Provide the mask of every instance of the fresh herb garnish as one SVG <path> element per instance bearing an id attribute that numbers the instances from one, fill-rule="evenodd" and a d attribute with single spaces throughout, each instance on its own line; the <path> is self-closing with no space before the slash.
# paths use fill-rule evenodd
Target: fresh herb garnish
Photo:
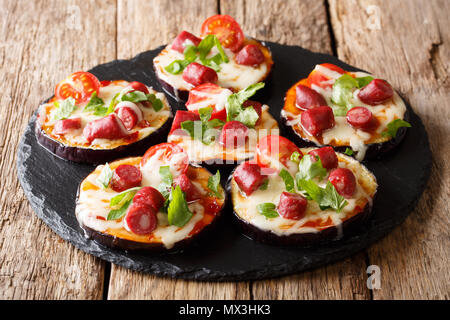
<path id="1" fill-rule="evenodd" d="M 113 209 L 108 213 L 107 220 L 116 220 L 122 218 L 125 214 L 128 208 L 132 202 L 132 199 L 131 199 L 126 202 L 119 208 L 117 209 Z"/>
<path id="2" fill-rule="evenodd" d="M 269 179 L 265 179 L 263 183 L 259 188 L 261 190 L 267 190 L 269 182 Z"/>
<path id="3" fill-rule="evenodd" d="M 173 178 L 172 174 L 170 170 L 170 166 L 161 166 L 159 169 L 159 173 L 161 177 L 161 182 L 159 186 L 157 188 L 161 193 L 164 197 L 166 199 L 168 199 L 170 194 L 173 182 Z"/>
<path id="4" fill-rule="evenodd" d="M 340 195 L 332 184 L 328 181 L 325 188 L 319 187 L 313 180 L 297 179 L 297 185 L 298 189 L 302 191 L 307 199 L 316 201 L 318 204 L 321 210 L 325 210 L 331 208 L 335 210 L 336 212 L 340 212 L 348 203 L 345 198 Z"/>
<path id="5" fill-rule="evenodd" d="M 260 214 L 265 216 L 267 218 L 275 218 L 279 216 L 278 211 L 277 213 L 275 204 L 271 203 L 262 203 L 257 205 L 257 210 Z"/>
<path id="6" fill-rule="evenodd" d="M 113 175 L 113 172 L 110 167 L 108 163 L 106 163 L 103 167 L 101 171 L 96 180 L 97 183 L 101 185 L 104 189 L 108 188 L 108 186 Z"/>
<path id="7" fill-rule="evenodd" d="M 295 192 L 295 183 L 293 178 L 289 172 L 285 169 L 283 168 L 279 173 L 279 175 L 283 180 L 285 184 L 286 190 L 289 192 Z"/>
<path id="8" fill-rule="evenodd" d="M 397 119 L 392 121 L 387 125 L 387 130 L 381 133 L 383 137 L 390 137 L 395 138 L 397 134 L 397 131 L 402 127 L 411 127 L 411 124 L 401 119 Z"/>
<path id="9" fill-rule="evenodd" d="M 57 101 L 54 102 L 56 109 L 55 113 L 53 115 L 53 120 L 58 120 L 67 119 L 75 109 L 76 105 L 75 104 L 75 99 L 71 97 L 69 97 L 61 102 Z"/>
<path id="10" fill-rule="evenodd" d="M 347 156 L 352 156 L 354 152 L 353 151 L 352 149 L 348 148 L 346 148 L 344 154 L 349 155 Z"/>
<path id="11" fill-rule="evenodd" d="M 184 193 L 178 185 L 172 189 L 171 195 L 171 199 L 167 209 L 168 217 L 168 221 L 170 225 L 174 225 L 178 227 L 183 227 L 191 218 L 193 214 L 189 209 L 185 197 Z"/>
<path id="12" fill-rule="evenodd" d="M 125 214 L 127 209 L 132 202 L 133 198 L 137 191 L 141 189 L 141 187 L 134 187 L 136 188 L 131 188 L 124 191 L 116 195 L 110 199 L 110 208 L 114 208 L 108 213 L 107 220 L 116 220 L 120 218 Z"/>
<path id="13" fill-rule="evenodd" d="M 151 103 L 153 108 L 156 112 L 160 111 L 163 107 L 163 105 L 162 101 L 158 98 L 157 98 L 155 94 L 150 94 L 152 93 L 148 94 L 147 95 L 147 100 Z"/>
<path id="14" fill-rule="evenodd" d="M 88 103 L 85 107 L 83 111 L 86 112 L 94 112 L 94 114 L 99 113 L 99 112 L 103 113 L 103 109 L 108 109 L 104 107 L 105 104 L 103 100 L 97 96 L 97 92 L 94 91 L 92 94 L 90 99 Z"/>
<path id="15" fill-rule="evenodd" d="M 262 82 L 258 82 L 260 83 L 253 84 L 242 90 L 236 93 L 232 94 L 228 97 L 226 106 L 227 116 L 227 121 L 239 121 L 248 127 L 253 128 L 259 116 L 255 109 L 251 106 L 244 108 L 243 103 L 256 93 L 256 92 L 261 89 L 266 85 Z"/>
<path id="16" fill-rule="evenodd" d="M 365 77 L 361 77 L 355 78 L 358 83 L 358 84 L 357 88 L 361 88 L 369 84 L 374 78 L 370 76 L 363 76 Z"/>
<path id="17" fill-rule="evenodd" d="M 185 121 L 181 123 L 181 129 L 185 130 L 193 139 L 201 140 L 203 144 L 208 145 L 213 142 L 216 138 L 217 130 L 214 129 L 223 126 L 224 122 L 218 119 L 209 120 L 211 117 L 213 109 L 212 107 L 206 107 L 198 110 L 200 118 L 200 121 Z"/>
<path id="18" fill-rule="evenodd" d="M 299 171 L 296 175 L 296 180 L 303 179 L 309 180 L 318 177 L 320 181 L 326 176 L 327 170 L 323 166 L 320 157 L 316 156 L 314 161 L 311 155 L 307 154 L 300 160 L 299 167 Z"/>
<path id="19" fill-rule="evenodd" d="M 333 107 L 333 112 L 335 116 L 345 116 L 348 110 L 355 106 L 350 102 L 353 96 L 353 88 L 361 88 L 365 86 L 373 80 L 373 77 L 369 76 L 354 78 L 348 74 L 344 74 L 337 79 L 333 85 L 332 90 L 331 101 L 338 107 Z"/>
<path id="20" fill-rule="evenodd" d="M 222 195 L 219 188 L 221 178 L 219 170 L 217 170 L 216 174 L 209 177 L 207 186 L 211 191 L 212 194 L 216 197 L 220 199 L 222 198 Z"/>
<path id="21" fill-rule="evenodd" d="M 301 156 L 299 152 L 297 151 L 295 151 L 291 154 L 290 159 L 290 160 L 296 163 L 299 163 L 300 161 L 300 156 Z"/>
<path id="22" fill-rule="evenodd" d="M 121 97 L 121 101 L 127 101 L 135 103 L 146 101 L 148 101 L 147 95 L 144 92 L 135 90 L 136 91 L 132 91 L 128 92 Z"/>

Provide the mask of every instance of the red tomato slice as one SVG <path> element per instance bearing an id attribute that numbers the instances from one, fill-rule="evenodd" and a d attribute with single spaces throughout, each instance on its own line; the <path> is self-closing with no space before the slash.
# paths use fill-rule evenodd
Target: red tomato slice
<path id="1" fill-rule="evenodd" d="M 331 84 L 326 84 L 322 83 L 322 82 L 330 80 L 330 78 L 324 75 L 324 74 L 317 70 L 314 70 L 309 74 L 308 79 L 308 85 L 310 88 L 312 84 L 316 85 L 323 88 L 330 87 L 331 87 Z M 328 63 L 324 63 L 319 65 L 336 72 L 343 74 L 346 72 L 343 69 L 333 64 Z"/>
<path id="2" fill-rule="evenodd" d="M 291 162 L 290 158 L 293 152 L 297 151 L 300 155 L 300 159 L 302 155 L 301 150 L 294 143 L 287 139 L 283 137 L 275 135 L 270 135 L 264 137 L 260 139 L 256 147 L 256 160 L 259 166 L 264 168 L 268 168 L 268 167 L 276 169 L 277 171 L 281 170 L 280 163 L 286 167 L 289 168 Z"/>
<path id="3" fill-rule="evenodd" d="M 163 165 L 169 165 L 171 169 L 172 173 L 175 173 L 174 178 L 179 175 L 186 172 L 189 166 L 189 159 L 188 155 L 181 147 L 176 144 L 172 143 L 163 143 L 154 146 L 147 150 L 143 157 L 141 161 L 141 166 L 143 166 L 154 156 L 158 155 L 158 160 L 164 163 Z M 159 170 L 156 167 L 155 170 Z"/>
<path id="4" fill-rule="evenodd" d="M 98 79 L 92 74 L 88 72 L 75 72 L 57 85 L 55 89 L 55 96 L 59 99 L 63 100 L 71 97 L 75 99 L 76 103 L 81 103 L 87 101 L 91 96 L 94 91 L 98 93 L 101 85 Z"/>
<path id="5" fill-rule="evenodd" d="M 202 35 L 215 34 L 218 38 L 220 42 L 224 47 L 229 49 L 234 52 L 238 51 L 241 47 L 244 41 L 245 37 L 243 32 L 240 26 L 231 16 L 227 15 L 215 15 L 208 18 L 204 21 L 202 25 L 201 30 Z"/>
<path id="6" fill-rule="evenodd" d="M 219 119 L 226 122 L 226 109 L 223 105 L 223 108 L 219 110 L 216 109 L 216 105 L 220 96 L 224 90 L 229 90 L 221 87 L 215 84 L 211 83 L 206 83 L 198 86 L 192 89 L 189 93 L 189 97 L 186 103 L 186 107 L 190 112 L 198 113 L 198 109 L 206 107 L 213 107 L 213 111 L 210 119 Z"/>

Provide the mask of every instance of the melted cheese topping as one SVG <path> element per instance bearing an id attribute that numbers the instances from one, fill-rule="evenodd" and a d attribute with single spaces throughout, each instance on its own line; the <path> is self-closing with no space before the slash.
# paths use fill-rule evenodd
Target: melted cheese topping
<path id="1" fill-rule="evenodd" d="M 200 140 L 191 138 L 191 136 L 184 134 L 178 134 L 181 130 L 175 131 L 168 136 L 168 142 L 172 142 L 181 146 L 186 153 L 188 153 L 190 161 L 199 163 L 202 162 L 209 164 L 236 163 L 234 162 L 247 159 L 253 157 L 257 142 L 263 137 L 270 134 L 279 135 L 279 130 L 278 125 L 275 119 L 269 114 L 267 105 L 263 105 L 262 110 L 260 123 L 257 124 L 254 129 L 249 129 L 249 137 L 245 144 L 245 145 L 234 148 L 227 148 L 220 144 L 218 139 L 210 144 L 209 145 L 203 144 Z M 217 130 L 217 134 L 219 135 L 221 131 Z"/>
<path id="2" fill-rule="evenodd" d="M 257 211 L 257 205 L 263 203 L 270 202 L 278 205 L 281 193 L 286 190 L 283 180 L 277 174 L 268 176 L 269 181 L 267 190 L 258 189 L 248 196 L 241 192 L 233 178 L 231 184 L 231 193 L 234 210 L 240 218 L 262 230 L 272 232 L 279 236 L 285 236 L 294 234 L 311 233 L 316 233 L 322 230 L 333 226 L 338 227 L 346 220 L 363 211 L 367 203 L 371 204 L 377 188 L 376 178 L 368 170 L 357 161 L 344 155 L 337 153 L 339 162 L 337 166 L 350 169 L 355 175 L 357 182 L 356 190 L 351 199 L 346 199 L 348 203 L 339 213 L 330 209 L 322 211 L 314 200 L 308 200 L 305 216 L 299 220 L 293 220 L 284 218 L 280 216 L 273 218 L 267 218 Z M 314 181 L 321 187 L 325 187 L 327 182 L 328 176 L 321 181 Z M 301 149 L 304 155 L 313 148 L 309 148 L 307 149 Z"/>
<path id="3" fill-rule="evenodd" d="M 396 119 L 403 119 L 406 111 L 405 103 L 395 91 L 393 98 L 382 104 L 374 106 L 368 105 L 359 100 L 358 95 L 360 89 L 354 90 L 351 102 L 354 106 L 362 106 L 368 108 L 380 124 L 374 132 L 368 132 L 351 127 L 346 120 L 346 116 L 335 116 L 335 127 L 324 131 L 320 137 L 313 136 L 303 129 L 300 120 L 300 114 L 303 111 L 295 106 L 295 87 L 303 81 L 303 79 L 288 90 L 285 105 L 280 115 L 287 120 L 287 125 L 292 126 L 297 133 L 303 137 L 319 145 L 345 146 L 349 146 L 356 152 L 355 157 L 360 161 L 364 159 L 369 144 L 386 142 L 390 139 L 380 134 L 387 129 L 387 124 Z M 332 88 L 322 88 L 313 84 L 311 88 L 322 95 L 330 107 L 340 107 L 331 102 Z M 319 65 L 314 68 L 330 78 L 329 84 L 333 84 L 342 74 Z M 370 74 L 362 72 L 351 73 L 357 77 L 371 76 Z"/>
<path id="4" fill-rule="evenodd" d="M 72 130 L 63 135 L 55 135 L 53 131 L 56 120 L 53 120 L 53 116 L 56 111 L 54 104 L 57 100 L 53 99 L 49 102 L 40 106 L 39 111 L 39 122 L 42 128 L 48 136 L 69 146 L 74 146 L 82 148 L 101 149 L 111 149 L 143 139 L 161 127 L 172 115 L 170 106 L 164 94 L 156 91 L 148 86 L 149 93 L 152 93 L 163 102 L 163 108 L 157 112 L 151 107 L 148 108 L 137 102 L 133 108 L 139 108 L 141 112 L 142 116 L 141 120 L 146 120 L 147 124 L 143 127 L 138 123 L 135 127 L 128 131 L 131 136 L 120 139 L 95 139 L 89 144 L 83 135 L 83 128 L 90 122 L 101 118 L 104 116 L 97 116 L 90 112 L 84 112 L 84 107 L 88 104 L 89 100 L 76 106 L 69 118 L 81 118 L 81 129 Z M 127 93 L 130 89 L 127 81 L 113 81 L 108 86 L 100 87 L 98 95 L 104 102 L 108 107 L 116 93 Z M 133 137 L 132 141 L 129 137 Z"/>
<path id="5" fill-rule="evenodd" d="M 157 227 L 150 235 L 137 235 L 127 230 L 123 218 L 110 221 L 106 220 L 109 212 L 111 209 L 109 205 L 111 198 L 118 194 L 110 188 L 104 189 L 96 180 L 104 165 L 100 165 L 81 183 L 79 196 L 75 211 L 77 219 L 81 225 L 106 234 L 133 241 L 148 243 L 161 243 L 168 249 L 172 248 L 176 243 L 197 234 L 214 220 L 215 216 L 205 210 L 206 206 L 202 199 L 188 204 L 189 210 L 194 214 L 188 223 L 181 228 L 173 225 L 169 225 L 168 221 L 167 214 L 162 212 L 157 212 Z M 187 174 L 193 177 L 192 181 L 203 196 L 208 197 L 207 181 L 211 175 L 206 169 L 190 167 Z M 151 186 L 156 188 L 160 184 L 160 179 L 153 178 L 152 171 L 148 166 L 152 159 L 158 157 L 152 157 L 141 170 L 144 177 L 141 186 Z M 141 157 L 118 160 L 109 164 L 112 170 L 122 164 L 140 165 Z M 218 204 L 222 207 L 224 203 L 224 192 L 222 189 L 222 199 L 215 198 Z M 168 165 L 166 164 L 152 162 L 155 166 Z M 158 168 L 154 166 L 153 171 L 158 172 Z"/>
<path id="6" fill-rule="evenodd" d="M 220 71 L 217 72 L 218 78 L 217 85 L 226 88 L 231 88 L 235 91 L 242 90 L 250 85 L 264 80 L 270 71 L 272 63 L 270 52 L 258 42 L 251 40 L 247 40 L 244 44 L 251 43 L 257 44 L 262 50 L 267 60 L 256 67 L 237 64 L 234 58 L 236 54 L 224 47 L 225 52 L 229 59 L 229 62 L 220 64 Z M 182 73 L 174 75 L 164 69 L 175 60 L 184 60 L 184 55 L 177 51 L 171 49 L 171 44 L 164 48 L 161 52 L 153 61 L 155 69 L 158 77 L 173 87 L 177 95 L 178 90 L 188 91 L 195 87 L 182 79 Z M 218 53 L 217 49 L 215 46 L 207 57 L 209 58 Z"/>

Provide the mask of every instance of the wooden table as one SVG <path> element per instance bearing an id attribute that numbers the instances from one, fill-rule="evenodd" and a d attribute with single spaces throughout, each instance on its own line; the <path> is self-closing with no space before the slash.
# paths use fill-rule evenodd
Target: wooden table
<path id="1" fill-rule="evenodd" d="M 0 0 L 0 67 L 2 79 L 0 83 L 0 144 L 0 299 L 420 299 L 448 299 L 450 295 L 449 260 L 450 131 L 449 28 L 450 0 L 423 1 L 339 0 L 322 1 L 204 0 L 175 1 L 157 0 L 112 0 L 90 1 L 80 0 L 18 1 Z M 433 156 L 432 177 L 417 207 L 404 223 L 378 243 L 348 259 L 316 270 L 273 280 L 219 283 L 166 279 L 131 271 L 108 263 L 84 253 L 61 239 L 34 215 L 16 177 L 16 151 L 20 136 L 30 117 L 42 99 L 50 95 L 56 83 L 74 71 L 86 70 L 98 64 L 119 58 L 130 58 L 138 53 L 169 42 L 183 29 L 199 33 L 200 25 L 205 18 L 218 13 L 229 14 L 235 17 L 248 35 L 265 40 L 298 45 L 316 51 L 337 55 L 340 59 L 388 79 L 399 92 L 405 96 L 424 122 L 429 134 Z M 381 271 L 381 289 L 369 290 L 366 285 L 367 278 L 366 267 L 377 264 Z"/>

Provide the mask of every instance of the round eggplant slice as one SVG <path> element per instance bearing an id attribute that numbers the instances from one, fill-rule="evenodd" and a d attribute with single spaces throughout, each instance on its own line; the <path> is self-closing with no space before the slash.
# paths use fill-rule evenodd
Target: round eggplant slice
<path id="1" fill-rule="evenodd" d="M 322 133 L 315 136 L 310 134 L 304 127 L 301 120 L 301 115 L 304 111 L 296 105 L 296 87 L 299 85 L 309 86 L 308 79 L 302 79 L 291 87 L 286 94 L 284 107 L 281 112 L 281 123 L 284 134 L 298 145 L 302 147 L 330 145 L 338 152 L 344 152 L 348 149 L 352 150 L 352 154 L 358 161 L 379 157 L 394 149 L 402 140 L 407 132 L 406 127 L 400 127 L 395 137 L 384 135 L 383 132 L 387 131 L 387 126 L 391 121 L 399 119 L 408 121 L 409 114 L 405 104 L 401 97 L 394 90 L 392 98 L 382 104 L 372 106 L 362 103 L 357 96 L 359 89 L 353 92 L 353 101 L 356 106 L 363 106 L 371 111 L 375 120 L 375 126 L 369 130 L 364 130 L 353 128 L 348 122 L 345 114 L 341 113 L 342 115 L 334 117 L 335 123 L 331 129 L 326 129 Z M 321 88 L 313 85 L 314 89 L 323 96 L 329 106 L 334 106 L 331 100 L 331 86 Z M 353 72 L 348 74 L 358 77 L 366 77 L 371 75 L 363 72 Z"/>
<path id="2" fill-rule="evenodd" d="M 235 57 L 237 53 L 235 53 L 225 48 L 225 52 L 230 62 L 220 64 L 220 71 L 217 72 L 218 78 L 217 84 L 222 87 L 230 89 L 235 92 L 243 89 L 252 84 L 264 81 L 269 75 L 273 64 L 272 55 L 268 47 L 265 46 L 263 42 L 260 42 L 254 39 L 247 38 L 244 42 L 243 46 L 251 44 L 258 46 L 266 60 L 257 66 L 253 66 L 241 65 L 236 62 Z M 166 67 L 176 60 L 184 60 L 184 55 L 176 50 L 171 49 L 172 44 L 168 44 L 153 60 L 153 67 L 157 78 L 166 92 L 178 101 L 186 102 L 188 98 L 189 92 L 195 86 L 183 80 L 182 72 L 173 74 L 166 70 Z"/>
<path id="3" fill-rule="evenodd" d="M 257 204 L 270 202 L 278 206 L 280 196 L 285 189 L 284 181 L 278 175 L 270 176 L 266 190 L 258 189 L 248 196 L 242 192 L 231 174 L 229 178 L 226 191 L 230 192 L 234 215 L 244 234 L 255 240 L 271 244 L 286 245 L 311 245 L 318 242 L 324 242 L 341 238 L 363 224 L 371 214 L 373 201 L 378 187 L 375 176 L 360 163 L 351 157 L 337 153 L 339 167 L 351 169 L 356 178 L 356 189 L 351 199 L 344 199 L 348 202 L 339 213 L 330 208 L 321 210 L 316 201 L 309 200 L 303 217 L 297 220 L 284 218 L 279 215 L 273 218 L 268 218 L 257 211 Z M 315 148 L 305 148 L 301 150 L 304 155 Z M 323 186 L 327 181 L 327 176 L 322 181 Z"/>
<path id="4" fill-rule="evenodd" d="M 165 141 L 170 128 L 173 117 L 172 110 L 164 94 L 148 88 L 149 92 L 162 102 L 162 108 L 156 111 L 149 102 L 135 103 L 134 108 L 138 108 L 141 114 L 136 117 L 137 122 L 132 129 L 128 130 L 121 126 L 125 133 L 122 138 L 112 139 L 95 139 L 89 143 L 83 134 L 83 130 L 89 122 L 101 119 L 104 116 L 96 116 L 93 111 L 84 111 L 88 101 L 76 106 L 69 119 L 76 118 L 81 118 L 81 126 L 76 129 L 69 129 L 64 134 L 55 130 L 56 121 L 52 119 L 56 108 L 55 103 L 58 100 L 54 97 L 40 106 L 35 127 L 35 133 L 39 144 L 58 157 L 75 162 L 98 164 L 103 163 L 127 156 L 133 156 L 140 155 L 151 146 Z M 103 100 L 105 108 L 109 106 L 114 96 L 126 88 L 130 84 L 126 81 L 119 80 L 110 82 L 107 86 L 101 87 L 98 96 Z"/>
<path id="5" fill-rule="evenodd" d="M 99 165 L 95 170 L 84 179 L 79 186 L 75 211 L 78 222 L 89 238 L 109 247 L 128 250 L 163 251 L 172 251 L 180 249 L 201 237 L 217 223 L 225 203 L 225 190 L 220 185 L 219 190 L 221 197 L 211 196 L 208 187 L 208 179 L 213 175 L 205 168 L 189 166 L 186 173 L 192 183 L 200 193 L 201 197 L 188 203 L 188 208 L 193 214 L 189 221 L 182 227 L 168 224 L 168 215 L 160 210 L 157 214 L 157 227 L 151 233 L 143 235 L 135 234 L 127 229 L 124 222 L 124 216 L 115 220 L 107 220 L 109 212 L 113 209 L 110 206 L 110 199 L 118 193 L 109 188 L 103 189 L 96 180 L 104 167 Z M 142 157 L 134 157 L 117 160 L 109 164 L 111 171 L 123 164 L 139 166 L 141 161 Z M 141 187 L 148 186 L 144 173 Z"/>
<path id="6" fill-rule="evenodd" d="M 279 135 L 279 129 L 278 124 L 268 111 L 269 107 L 263 104 L 262 109 L 261 117 L 254 128 L 248 128 L 248 137 L 244 145 L 232 147 L 227 147 L 219 142 L 220 130 L 215 131 L 216 140 L 207 145 L 198 139 L 194 139 L 184 131 L 179 129 L 169 134 L 167 141 L 174 143 L 182 147 L 185 152 L 189 155 L 190 162 L 208 167 L 212 171 L 223 168 L 231 168 L 243 161 L 253 158 L 256 145 L 260 138 L 272 134 Z"/>

